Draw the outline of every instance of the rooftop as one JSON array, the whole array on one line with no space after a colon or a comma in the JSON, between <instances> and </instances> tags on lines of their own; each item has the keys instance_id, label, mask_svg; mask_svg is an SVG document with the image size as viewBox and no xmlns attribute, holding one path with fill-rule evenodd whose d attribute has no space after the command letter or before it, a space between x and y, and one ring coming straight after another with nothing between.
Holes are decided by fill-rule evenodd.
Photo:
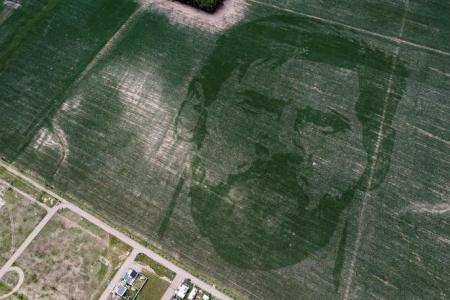
<instances>
[{"instance_id":1,"label":"rooftop","mask_svg":"<svg viewBox=\"0 0 450 300\"><path fill-rule=\"evenodd\" d=\"M129 269L125 275L124 274L123 279L127 284L132 285L139 274L138 272L132 269Z\"/></svg>"},{"instance_id":2,"label":"rooftop","mask_svg":"<svg viewBox=\"0 0 450 300\"><path fill-rule=\"evenodd\" d=\"M186 295L189 289L189 287L187 285L183 284L178 288L176 295L177 296L181 298L181 300L182 298L183 300Z\"/></svg>"},{"instance_id":3,"label":"rooftop","mask_svg":"<svg viewBox=\"0 0 450 300\"><path fill-rule=\"evenodd\" d=\"M124 286L121 284L120 284L116 286L114 290L114 293L119 296L122 297L125 295L128 289Z\"/></svg>"}]
</instances>

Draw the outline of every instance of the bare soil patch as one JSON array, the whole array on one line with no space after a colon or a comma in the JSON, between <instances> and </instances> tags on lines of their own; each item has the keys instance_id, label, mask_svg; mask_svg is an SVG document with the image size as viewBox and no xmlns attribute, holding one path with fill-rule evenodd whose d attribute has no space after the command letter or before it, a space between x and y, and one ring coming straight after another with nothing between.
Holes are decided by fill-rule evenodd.
<instances>
[{"instance_id":1,"label":"bare soil patch","mask_svg":"<svg viewBox=\"0 0 450 300\"><path fill-rule=\"evenodd\" d=\"M35 203L28 199L26 199L8 187L8 185L0 181L0 263L2 266L20 245L24 241L28 235L46 214L45 210Z\"/></svg>"},{"instance_id":2,"label":"bare soil patch","mask_svg":"<svg viewBox=\"0 0 450 300\"><path fill-rule=\"evenodd\" d=\"M25 273L25 280L19 291L30 299L96 299L101 294L115 272L121 266L123 254L129 251L128 247L110 236L106 233L70 211L63 210L55 216L33 242L16 263ZM5 277L6 284L12 287L15 283Z\"/></svg>"}]
</instances>

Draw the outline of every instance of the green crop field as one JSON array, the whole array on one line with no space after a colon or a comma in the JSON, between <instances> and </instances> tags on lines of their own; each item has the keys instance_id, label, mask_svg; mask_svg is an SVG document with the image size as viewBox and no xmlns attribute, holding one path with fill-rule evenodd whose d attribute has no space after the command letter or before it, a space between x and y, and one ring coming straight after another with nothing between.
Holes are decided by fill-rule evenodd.
<instances>
[{"instance_id":1,"label":"green crop field","mask_svg":"<svg viewBox=\"0 0 450 300\"><path fill-rule=\"evenodd\" d=\"M116 225L160 248L177 262L239 298L290 299L449 299L450 223L450 22L447 14L450 4L444 1L329 1L249 0L229 17L236 23L226 29L192 25L183 10L171 12L170 17L152 1L112 0L24 0L0 26L0 156Z\"/></svg>"}]
</instances>

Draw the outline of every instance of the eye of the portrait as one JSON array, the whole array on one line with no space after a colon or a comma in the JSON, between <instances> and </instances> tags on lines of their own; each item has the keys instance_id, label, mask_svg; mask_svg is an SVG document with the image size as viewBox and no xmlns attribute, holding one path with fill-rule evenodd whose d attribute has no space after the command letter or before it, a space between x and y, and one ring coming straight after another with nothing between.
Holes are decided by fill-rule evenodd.
<instances>
[{"instance_id":1,"label":"eye of the portrait","mask_svg":"<svg viewBox=\"0 0 450 300\"><path fill-rule=\"evenodd\" d=\"M262 113L263 112L275 115L279 118L281 116L282 112L288 102L281 99L269 97L255 91L251 90L245 90L239 93L239 100L238 104L245 111L252 114Z\"/></svg>"},{"instance_id":2,"label":"eye of the portrait","mask_svg":"<svg viewBox=\"0 0 450 300\"><path fill-rule=\"evenodd\" d=\"M334 134L340 132L344 132L351 129L350 123L349 119L344 116L336 111L332 109L325 111L314 109L309 106L303 109L299 109L297 113L296 123L296 127L300 130L308 124L312 124L321 128L321 132L324 134Z\"/></svg>"}]
</instances>

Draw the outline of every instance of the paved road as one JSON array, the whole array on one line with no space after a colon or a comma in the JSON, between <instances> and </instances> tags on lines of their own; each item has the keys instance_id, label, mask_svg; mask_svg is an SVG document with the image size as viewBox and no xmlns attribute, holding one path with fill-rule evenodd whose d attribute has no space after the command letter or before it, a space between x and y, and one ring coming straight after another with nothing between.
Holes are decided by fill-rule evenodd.
<instances>
[{"instance_id":1,"label":"paved road","mask_svg":"<svg viewBox=\"0 0 450 300\"><path fill-rule=\"evenodd\" d=\"M33 185L40 190L44 191L61 202L62 203L49 210L47 215L35 229L11 258L8 262L11 262L7 270L40 231L57 210L63 208L67 208L96 225L111 235L117 238L123 242L129 245L138 253L142 253L169 269L173 271L179 276L183 278L190 278L193 283L203 290L213 295L213 297L224 300L231 300L231 298L219 291L214 287L201 280L153 251L146 247L114 228L66 200L40 184L36 181L26 176L10 165L0 160L0 165L7 169L11 173L19 177L23 180ZM4 267L0 271L0 279L4 274L1 273Z\"/></svg>"},{"instance_id":2,"label":"paved road","mask_svg":"<svg viewBox=\"0 0 450 300\"><path fill-rule=\"evenodd\" d=\"M176 276L169 287L167 289L161 300L171 300L173 295L177 292L176 291L178 288L182 283L184 279L182 276L178 275L176 275Z\"/></svg>"},{"instance_id":3,"label":"paved road","mask_svg":"<svg viewBox=\"0 0 450 300\"><path fill-rule=\"evenodd\" d=\"M139 253L135 248L129 255L124 262L121 267L116 273L99 299L100 300L106 300L110 299L111 292L112 292L114 288L119 282L121 278L130 267L131 265L134 261Z\"/></svg>"}]
</instances>

